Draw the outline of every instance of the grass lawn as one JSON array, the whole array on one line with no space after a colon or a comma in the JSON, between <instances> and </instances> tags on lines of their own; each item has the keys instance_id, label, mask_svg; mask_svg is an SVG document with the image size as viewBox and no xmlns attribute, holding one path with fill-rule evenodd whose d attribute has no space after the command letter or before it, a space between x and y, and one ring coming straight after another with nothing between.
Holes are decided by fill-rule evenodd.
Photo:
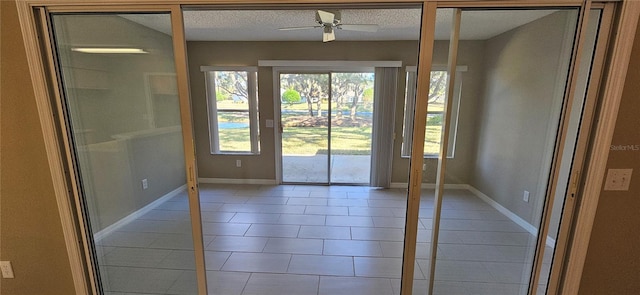
<instances>
[{"instance_id":1,"label":"grass lawn","mask_svg":"<svg viewBox=\"0 0 640 295\"><path fill-rule=\"evenodd\" d=\"M287 155L296 154L312 155L319 154L327 154L327 140L328 132L327 127L286 127L283 136L283 154ZM370 155L371 142L370 138L371 132L371 127L332 127L332 154L349 155ZM226 151L250 151L249 134L248 129L231 128L231 129L220 129L221 150ZM440 126L427 126L425 136L425 153L436 154L439 152L439 147L441 130Z\"/></svg>"},{"instance_id":2,"label":"grass lawn","mask_svg":"<svg viewBox=\"0 0 640 295\"><path fill-rule=\"evenodd\" d=\"M283 154L302 154L306 155L327 154L328 136L328 131L327 127L286 127L282 138ZM371 133L371 127L332 127L331 131L332 135L332 140L331 144L332 154L349 155L370 155L371 143L370 137Z\"/></svg>"},{"instance_id":3,"label":"grass lawn","mask_svg":"<svg viewBox=\"0 0 640 295\"><path fill-rule=\"evenodd\" d=\"M317 154L327 154L328 145L328 130L326 126L303 127L295 126L287 126L286 122L282 140L283 154L287 155L296 154L312 155ZM349 155L369 155L371 151L371 126L356 127L351 126L332 126L332 140L331 144L332 154ZM246 113L219 113L220 123L245 123L246 127L219 128L221 151L250 151L248 117ZM431 122L432 114L426 128L424 154L438 154L441 138L441 127L437 120ZM248 103L237 103L230 100L218 102L218 109L248 109ZM307 102L290 104L283 103L281 107L282 111L307 111ZM429 111L442 111L443 103L437 102L429 104ZM372 106L368 104L360 104L357 112L372 112ZM288 121L294 117L302 117L298 114L282 114L283 121ZM328 107L328 103L325 99L321 106L324 116ZM349 109L348 104L340 108L346 111ZM313 103L314 115L317 104ZM344 114L348 117L348 111Z\"/></svg>"}]
</instances>

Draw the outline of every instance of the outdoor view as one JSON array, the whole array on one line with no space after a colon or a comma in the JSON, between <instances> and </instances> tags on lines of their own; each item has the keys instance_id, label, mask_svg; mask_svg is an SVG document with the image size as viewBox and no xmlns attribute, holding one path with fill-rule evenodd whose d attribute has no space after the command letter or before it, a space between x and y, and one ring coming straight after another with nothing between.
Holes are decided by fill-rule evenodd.
<instances>
[{"instance_id":1,"label":"outdoor view","mask_svg":"<svg viewBox=\"0 0 640 295\"><path fill-rule=\"evenodd\" d=\"M251 110L253 103L250 102L254 95L250 95L249 84L249 79L250 73L246 71L214 71L215 83L215 90L217 121L217 130L211 132L217 132L217 146L219 151L228 152L252 152L252 141L258 140L252 138L251 126L252 114Z\"/></svg>"},{"instance_id":2,"label":"outdoor view","mask_svg":"<svg viewBox=\"0 0 640 295\"><path fill-rule=\"evenodd\" d=\"M368 183L370 167L374 74L370 73L292 74L280 75L281 97L282 143L283 165L283 180L287 182L328 182L329 146L331 157L331 182L346 183ZM332 117L329 121L329 109Z\"/></svg>"},{"instance_id":3,"label":"outdoor view","mask_svg":"<svg viewBox=\"0 0 640 295\"><path fill-rule=\"evenodd\" d=\"M425 134L424 155L436 155L439 153L442 131L442 124L444 116L444 109L446 98L447 71L432 71L430 78L430 85L427 112L427 120Z\"/></svg>"},{"instance_id":4,"label":"outdoor view","mask_svg":"<svg viewBox=\"0 0 640 295\"><path fill-rule=\"evenodd\" d=\"M442 131L442 125L444 117L444 110L446 99L446 85L448 76L446 71L432 71L430 77L430 84L428 100L426 129L425 130L424 156L437 156L439 153ZM416 72L407 72L405 95L405 118L412 118L404 123L403 137L408 138L412 137L413 131L413 121L415 101L415 91L411 91L415 88L416 78ZM410 156L410 142L404 141L402 151L403 156ZM453 137L455 137L455 130L452 130ZM452 155L450 150L447 155ZM454 111L454 117L456 112Z\"/></svg>"}]
</instances>

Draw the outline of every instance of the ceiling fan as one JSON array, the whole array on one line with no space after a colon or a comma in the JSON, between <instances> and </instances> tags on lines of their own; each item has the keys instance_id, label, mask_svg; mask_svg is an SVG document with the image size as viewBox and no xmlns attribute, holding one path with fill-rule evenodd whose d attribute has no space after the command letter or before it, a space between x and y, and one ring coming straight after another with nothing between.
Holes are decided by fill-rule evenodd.
<instances>
[{"instance_id":1,"label":"ceiling fan","mask_svg":"<svg viewBox=\"0 0 640 295\"><path fill-rule=\"evenodd\" d=\"M297 27L288 27L280 28L278 29L283 31L294 30L299 30L319 28L323 28L323 42L327 42L335 40L335 29L366 32L377 32L379 27L377 24L341 24L341 15L339 11L331 12L317 9L315 17L318 25Z\"/></svg>"}]
</instances>

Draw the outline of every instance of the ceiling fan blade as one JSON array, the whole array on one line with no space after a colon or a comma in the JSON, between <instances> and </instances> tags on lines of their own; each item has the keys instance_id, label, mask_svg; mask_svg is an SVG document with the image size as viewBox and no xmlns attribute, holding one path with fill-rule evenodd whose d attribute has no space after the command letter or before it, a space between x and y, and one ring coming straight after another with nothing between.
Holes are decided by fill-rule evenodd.
<instances>
[{"instance_id":1,"label":"ceiling fan blade","mask_svg":"<svg viewBox=\"0 0 640 295\"><path fill-rule=\"evenodd\" d=\"M279 28L277 29L283 31L296 30L302 30L309 29L320 28L323 26L303 26L299 27L287 27Z\"/></svg>"},{"instance_id":2,"label":"ceiling fan blade","mask_svg":"<svg viewBox=\"0 0 640 295\"><path fill-rule=\"evenodd\" d=\"M379 28L379 26L375 24L342 24L337 27L343 30L355 31L370 32L377 32Z\"/></svg>"},{"instance_id":3,"label":"ceiling fan blade","mask_svg":"<svg viewBox=\"0 0 640 295\"><path fill-rule=\"evenodd\" d=\"M325 27L323 33L323 42L335 41L335 33L332 27Z\"/></svg>"},{"instance_id":4,"label":"ceiling fan blade","mask_svg":"<svg viewBox=\"0 0 640 295\"><path fill-rule=\"evenodd\" d=\"M317 10L317 17L324 23L332 24L333 23L335 18L335 14L333 13L321 10Z\"/></svg>"}]
</instances>

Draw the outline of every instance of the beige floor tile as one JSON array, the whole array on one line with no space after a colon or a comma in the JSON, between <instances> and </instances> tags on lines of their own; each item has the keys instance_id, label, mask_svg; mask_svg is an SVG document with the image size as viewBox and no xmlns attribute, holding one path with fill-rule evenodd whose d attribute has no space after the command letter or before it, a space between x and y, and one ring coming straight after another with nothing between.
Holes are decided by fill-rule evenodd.
<instances>
[{"instance_id":1,"label":"beige floor tile","mask_svg":"<svg viewBox=\"0 0 640 295\"><path fill-rule=\"evenodd\" d=\"M324 249L322 254L327 255L350 256L382 256L382 251L380 245L378 241L368 241L346 240L324 240Z\"/></svg>"},{"instance_id":2,"label":"beige floor tile","mask_svg":"<svg viewBox=\"0 0 640 295\"><path fill-rule=\"evenodd\" d=\"M298 236L300 238L309 238L332 239L351 239L350 227L325 226L301 226Z\"/></svg>"},{"instance_id":3,"label":"beige floor tile","mask_svg":"<svg viewBox=\"0 0 640 295\"><path fill-rule=\"evenodd\" d=\"M320 279L319 295L393 295L391 280L383 278L337 277L322 276Z\"/></svg>"},{"instance_id":4,"label":"beige floor tile","mask_svg":"<svg viewBox=\"0 0 640 295\"><path fill-rule=\"evenodd\" d=\"M217 236L206 248L206 250L213 251L230 251L253 252L261 252L264 248L269 238L259 237L248 237L226 236Z\"/></svg>"},{"instance_id":5,"label":"beige floor tile","mask_svg":"<svg viewBox=\"0 0 640 295\"><path fill-rule=\"evenodd\" d=\"M233 252L221 269L225 271L260 272L281 273L286 273L291 258L290 254L259 253L249 253Z\"/></svg>"},{"instance_id":6,"label":"beige floor tile","mask_svg":"<svg viewBox=\"0 0 640 295\"><path fill-rule=\"evenodd\" d=\"M286 238L269 238L269 239L263 251L265 253L277 253L300 254L322 254L323 248L323 240L319 239Z\"/></svg>"},{"instance_id":7,"label":"beige floor tile","mask_svg":"<svg viewBox=\"0 0 640 295\"><path fill-rule=\"evenodd\" d=\"M354 276L353 265L353 258L351 257L316 255L293 255L288 269L288 273L299 274L333 275L338 276Z\"/></svg>"},{"instance_id":8,"label":"beige floor tile","mask_svg":"<svg viewBox=\"0 0 640 295\"><path fill-rule=\"evenodd\" d=\"M319 277L314 275L303 275L281 274L252 273L247 283L242 294L245 295L280 295L285 294L308 295L315 295L318 291Z\"/></svg>"},{"instance_id":9,"label":"beige floor tile","mask_svg":"<svg viewBox=\"0 0 640 295\"><path fill-rule=\"evenodd\" d=\"M297 237L301 226L295 225L291 225L269 224L252 224L244 236L275 237Z\"/></svg>"}]
</instances>

